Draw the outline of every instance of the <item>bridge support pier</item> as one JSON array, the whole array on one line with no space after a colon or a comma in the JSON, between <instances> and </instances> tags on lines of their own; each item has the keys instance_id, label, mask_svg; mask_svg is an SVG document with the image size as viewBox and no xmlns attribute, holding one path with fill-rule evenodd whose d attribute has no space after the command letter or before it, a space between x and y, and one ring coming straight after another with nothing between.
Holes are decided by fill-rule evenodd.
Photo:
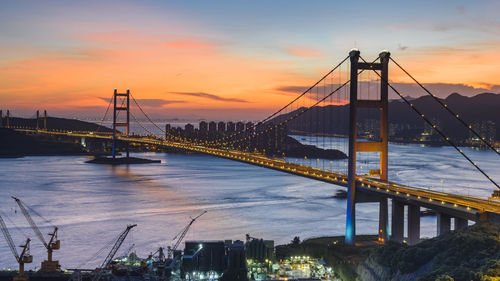
<instances>
[{"instance_id":1,"label":"bridge support pier","mask_svg":"<svg viewBox=\"0 0 500 281\"><path fill-rule=\"evenodd\" d=\"M466 219L459 218L455 217L454 220L454 230L458 230L463 229L467 227L468 227L468 220Z\"/></svg>"},{"instance_id":2,"label":"bridge support pier","mask_svg":"<svg viewBox=\"0 0 500 281\"><path fill-rule=\"evenodd\" d=\"M420 240L420 206L414 205L408 205L408 238L407 242L409 245L413 245L417 244Z\"/></svg>"},{"instance_id":3,"label":"bridge support pier","mask_svg":"<svg viewBox=\"0 0 500 281\"><path fill-rule=\"evenodd\" d=\"M384 243L388 240L388 230L389 226L388 217L388 198L384 198L380 200L379 207L379 225L378 238L379 242Z\"/></svg>"},{"instance_id":4,"label":"bridge support pier","mask_svg":"<svg viewBox=\"0 0 500 281\"><path fill-rule=\"evenodd\" d=\"M405 212L404 203L396 200L392 200L392 212L391 227L392 231L391 240L400 243L402 243L404 239L404 216Z\"/></svg>"},{"instance_id":5,"label":"bridge support pier","mask_svg":"<svg viewBox=\"0 0 500 281\"><path fill-rule=\"evenodd\" d=\"M443 213L438 213L437 216L437 235L439 236L447 233L450 232L451 228L451 216L447 214Z\"/></svg>"}]
</instances>

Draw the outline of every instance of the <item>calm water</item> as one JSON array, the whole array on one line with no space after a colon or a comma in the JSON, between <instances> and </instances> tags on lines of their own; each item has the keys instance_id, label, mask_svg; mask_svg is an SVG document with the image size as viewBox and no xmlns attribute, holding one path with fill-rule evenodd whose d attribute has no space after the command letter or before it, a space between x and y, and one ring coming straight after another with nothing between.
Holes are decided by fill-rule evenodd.
<instances>
[{"instance_id":1,"label":"calm water","mask_svg":"<svg viewBox=\"0 0 500 281\"><path fill-rule=\"evenodd\" d=\"M204 210L209 211L193 225L186 239L244 239L246 233L287 244L295 235L303 238L330 235L344 235L345 201L331 197L339 187L267 169L204 155L188 155L153 153L143 153L134 155L162 160L161 164L110 167L84 163L89 158L82 156L27 157L18 159L0 159L0 211L11 220L6 220L16 244L21 244L27 235L33 239L31 251L35 260L28 268L38 267L46 255L43 247L33 234L10 196L17 196L60 228L61 250L54 253L64 268L82 267L91 268L101 263L109 249L94 258L95 253L113 239L130 223L138 223L118 253L122 253L134 243L137 254L143 257L160 246L170 245L172 238L185 226L189 219ZM417 145L398 145L390 144L391 179L404 183L457 193L485 197L490 195L494 187L486 181L449 147L421 147ZM375 234L377 229L378 208L376 204L364 204L357 207L358 233ZM500 158L493 153L465 148L468 153L499 182L498 170ZM0 268L18 267L2 236L0 242ZM435 217L422 217L422 236L435 236ZM344 161L298 160L322 167L342 167ZM333 139L317 145L342 147L343 140ZM35 216L42 229L42 234L51 230L44 221ZM306 138L302 142L315 142L314 138ZM364 166L371 166L366 160Z\"/></svg>"}]
</instances>

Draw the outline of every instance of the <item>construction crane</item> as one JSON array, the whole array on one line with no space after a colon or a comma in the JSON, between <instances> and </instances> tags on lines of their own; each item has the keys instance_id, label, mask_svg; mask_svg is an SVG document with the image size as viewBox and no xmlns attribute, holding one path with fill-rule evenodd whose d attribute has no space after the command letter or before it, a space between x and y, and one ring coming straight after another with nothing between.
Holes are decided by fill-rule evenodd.
<instances>
[{"instance_id":1,"label":"construction crane","mask_svg":"<svg viewBox=\"0 0 500 281\"><path fill-rule=\"evenodd\" d=\"M191 218L191 220L188 224L180 233L176 235L173 239L174 240L178 239L172 247L168 247L168 258L171 259L172 259L173 254L177 249L180 244L186 235L192 224L200 217L206 213L208 212L206 210L194 218Z\"/></svg>"},{"instance_id":2,"label":"construction crane","mask_svg":"<svg viewBox=\"0 0 500 281\"><path fill-rule=\"evenodd\" d=\"M52 273L60 271L60 266L58 261L52 261L52 255L53 251L60 249L60 242L57 238L58 227L54 226L54 231L48 234L50 238L48 243L45 239L40 230L32 218L27 209L30 208L26 204L16 197L12 197L16 202L19 206L23 214L27 220L31 227L46 249L48 254L48 260L42 261L40 271L45 272Z\"/></svg>"},{"instance_id":3,"label":"construction crane","mask_svg":"<svg viewBox=\"0 0 500 281\"><path fill-rule=\"evenodd\" d=\"M99 268L97 268L97 272L92 280L93 281L98 281L101 277L104 271L104 269L108 268L116 253L132 228L133 228L138 225L136 224L132 224L134 225L128 225L126 229L118 236L111 250Z\"/></svg>"},{"instance_id":4,"label":"construction crane","mask_svg":"<svg viewBox=\"0 0 500 281\"><path fill-rule=\"evenodd\" d=\"M3 234L9 246L19 265L19 271L18 275L13 278L14 281L25 281L29 280L28 276L24 276L24 263L31 263L33 259L32 255L29 254L30 246L29 247L30 242L30 238L27 238L26 243L20 246L23 249L20 255L18 254L14 243L6 225L2 217L0 215L0 226Z\"/></svg>"}]
</instances>

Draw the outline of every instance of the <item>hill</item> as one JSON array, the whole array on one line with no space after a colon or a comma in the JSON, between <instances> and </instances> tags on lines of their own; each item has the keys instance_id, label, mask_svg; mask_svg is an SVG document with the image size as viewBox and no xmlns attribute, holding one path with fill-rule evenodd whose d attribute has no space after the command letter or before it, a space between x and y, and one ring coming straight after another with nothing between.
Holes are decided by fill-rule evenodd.
<instances>
[{"instance_id":1,"label":"hill","mask_svg":"<svg viewBox=\"0 0 500 281\"><path fill-rule=\"evenodd\" d=\"M84 131L97 131L104 132L112 132L112 129L107 127L98 125L99 124L84 121L73 119L62 118L52 117L47 117L47 130L61 130ZM36 128L37 119L20 118L13 117L9 118L10 127L17 127ZM40 128L43 128L43 118L40 118L38 122ZM2 121L4 127L6 124L5 117ZM0 128L2 125L0 123Z\"/></svg>"},{"instance_id":2,"label":"hill","mask_svg":"<svg viewBox=\"0 0 500 281\"><path fill-rule=\"evenodd\" d=\"M500 94L484 93L471 97L467 97L454 93L442 100L447 106L457 113L476 130L490 141L500 141L500 130L496 130L500 122ZM349 105L330 105L322 107L315 107L294 120L289 122L288 127L292 133L305 134L314 133L325 134L348 135ZM440 141L440 137L436 134L433 135L433 130L405 103L401 100L391 100L389 104L389 136L391 140L415 141L420 140L424 132L429 133L433 141ZM471 135L466 128L457 121L455 117L450 114L429 96L422 96L411 101L423 114L444 131L446 135L459 142L465 142L471 139ZM374 137L378 136L379 109L360 109L358 113L358 130L362 136ZM289 113L278 116L270 122L278 123L303 110L302 108Z\"/></svg>"},{"instance_id":3,"label":"hill","mask_svg":"<svg viewBox=\"0 0 500 281\"><path fill-rule=\"evenodd\" d=\"M442 280L467 281L472 280L477 281L500 280L500 225L483 222L462 230L450 232L444 235L423 241L413 246L391 243L377 249L357 270L358 275L357 280L408 280L429 281Z\"/></svg>"}]
</instances>

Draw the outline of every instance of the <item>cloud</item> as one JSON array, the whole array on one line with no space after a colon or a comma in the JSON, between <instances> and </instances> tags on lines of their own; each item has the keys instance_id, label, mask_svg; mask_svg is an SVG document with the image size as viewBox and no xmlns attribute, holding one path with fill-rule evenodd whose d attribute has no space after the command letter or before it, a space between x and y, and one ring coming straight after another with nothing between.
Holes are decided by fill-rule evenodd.
<instances>
[{"instance_id":1,"label":"cloud","mask_svg":"<svg viewBox=\"0 0 500 281\"><path fill-rule=\"evenodd\" d=\"M500 93L500 85L490 84L484 84L484 87L476 87L463 84L441 83L424 83L424 86L432 93L441 98L445 98L453 93L458 93L462 95L471 97L481 93L489 92ZM415 83L401 83L393 82L390 84L404 96L409 96L414 98L426 95L426 92ZM276 90L292 96L296 96L302 93L310 87L304 86L291 85L289 86L281 86L275 89ZM373 93L377 93L379 85L377 82L359 81L359 89L365 92ZM325 85L317 86L319 93L329 93L341 86L338 84L327 84ZM325 94L316 95L316 88L314 88L307 97L314 100L323 98ZM389 99L400 98L391 88L389 91ZM349 85L346 85L346 91L349 91Z\"/></svg>"},{"instance_id":2,"label":"cloud","mask_svg":"<svg viewBox=\"0 0 500 281\"><path fill-rule=\"evenodd\" d=\"M287 53L294 56L304 58L315 58L324 56L324 52L318 48L302 46L297 46L295 47L289 47L285 49Z\"/></svg>"},{"instance_id":3,"label":"cloud","mask_svg":"<svg viewBox=\"0 0 500 281\"><path fill-rule=\"evenodd\" d=\"M242 99L234 98L227 98L212 94L201 92L170 92L173 94L180 95L197 97L209 99L219 101L234 102L247 103L248 101Z\"/></svg>"},{"instance_id":4,"label":"cloud","mask_svg":"<svg viewBox=\"0 0 500 281\"><path fill-rule=\"evenodd\" d=\"M176 100L153 99L135 99L140 106L149 107L162 107L165 105L179 103L186 103L186 101ZM109 102L109 98L97 97L100 99L106 102L107 103ZM133 100L129 102L133 103Z\"/></svg>"}]
</instances>

